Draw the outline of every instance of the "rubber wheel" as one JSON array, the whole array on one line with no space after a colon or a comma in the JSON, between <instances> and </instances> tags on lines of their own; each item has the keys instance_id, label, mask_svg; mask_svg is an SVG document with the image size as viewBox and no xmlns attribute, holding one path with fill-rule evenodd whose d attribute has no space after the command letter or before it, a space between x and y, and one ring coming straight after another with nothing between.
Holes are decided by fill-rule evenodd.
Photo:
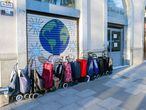
<instances>
[{"instance_id":1,"label":"rubber wheel","mask_svg":"<svg viewBox=\"0 0 146 110\"><path fill-rule=\"evenodd\" d=\"M24 97L24 99L28 99L29 98L29 94L25 94Z\"/></svg>"},{"instance_id":2,"label":"rubber wheel","mask_svg":"<svg viewBox=\"0 0 146 110\"><path fill-rule=\"evenodd\" d=\"M39 96L39 94L38 93L34 93L33 95L33 99L40 97Z\"/></svg>"},{"instance_id":3,"label":"rubber wheel","mask_svg":"<svg viewBox=\"0 0 146 110\"><path fill-rule=\"evenodd\" d=\"M64 89L68 88L68 83L64 83L63 86Z\"/></svg>"},{"instance_id":4,"label":"rubber wheel","mask_svg":"<svg viewBox=\"0 0 146 110\"><path fill-rule=\"evenodd\" d=\"M95 75L94 78L95 79L98 77Z\"/></svg>"},{"instance_id":5,"label":"rubber wheel","mask_svg":"<svg viewBox=\"0 0 146 110\"><path fill-rule=\"evenodd\" d=\"M31 94L33 93L29 94L29 99L32 99L33 98L33 94Z\"/></svg>"},{"instance_id":6,"label":"rubber wheel","mask_svg":"<svg viewBox=\"0 0 146 110\"><path fill-rule=\"evenodd\" d=\"M16 101L22 101L23 99L23 95L20 94L16 96Z\"/></svg>"}]
</instances>

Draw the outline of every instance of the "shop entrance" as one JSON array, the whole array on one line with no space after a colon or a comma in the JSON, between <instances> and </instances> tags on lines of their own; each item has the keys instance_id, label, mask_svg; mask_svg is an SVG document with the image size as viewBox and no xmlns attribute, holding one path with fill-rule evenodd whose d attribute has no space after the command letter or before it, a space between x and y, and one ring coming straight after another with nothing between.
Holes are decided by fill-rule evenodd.
<instances>
[{"instance_id":1,"label":"shop entrance","mask_svg":"<svg viewBox=\"0 0 146 110\"><path fill-rule=\"evenodd\" d=\"M107 38L109 43L108 47L108 51L110 56L113 60L113 65L114 67L121 66L122 66L123 62L123 57L122 59L123 53L123 29L109 28L108 29L108 38Z\"/></svg>"}]
</instances>

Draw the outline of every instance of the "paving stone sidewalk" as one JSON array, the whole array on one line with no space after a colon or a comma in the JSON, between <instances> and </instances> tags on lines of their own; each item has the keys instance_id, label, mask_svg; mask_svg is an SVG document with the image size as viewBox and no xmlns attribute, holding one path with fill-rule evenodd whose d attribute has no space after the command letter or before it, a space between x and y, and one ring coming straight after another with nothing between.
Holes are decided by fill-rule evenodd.
<instances>
[{"instance_id":1,"label":"paving stone sidewalk","mask_svg":"<svg viewBox=\"0 0 146 110\"><path fill-rule=\"evenodd\" d=\"M0 110L146 110L146 63L141 64L135 67L132 67L119 70L114 70L113 74L109 76L105 76L95 80L88 83L84 82L72 87L65 89L61 89L51 93L46 94L43 96L39 98L32 100L25 100L20 102L16 102L4 107L0 108Z\"/></svg>"}]
</instances>

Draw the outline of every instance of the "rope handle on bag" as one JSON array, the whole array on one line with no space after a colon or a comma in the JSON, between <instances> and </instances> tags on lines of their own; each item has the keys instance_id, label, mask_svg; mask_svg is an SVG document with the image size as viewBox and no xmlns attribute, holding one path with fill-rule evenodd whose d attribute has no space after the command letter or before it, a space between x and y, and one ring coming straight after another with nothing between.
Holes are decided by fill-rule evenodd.
<instances>
[{"instance_id":1,"label":"rope handle on bag","mask_svg":"<svg viewBox=\"0 0 146 110\"><path fill-rule=\"evenodd\" d=\"M94 58L98 58L96 54L94 53L92 53L92 57Z\"/></svg>"},{"instance_id":2,"label":"rope handle on bag","mask_svg":"<svg viewBox=\"0 0 146 110\"><path fill-rule=\"evenodd\" d=\"M88 56L92 56L93 52L88 52Z\"/></svg>"},{"instance_id":3,"label":"rope handle on bag","mask_svg":"<svg viewBox=\"0 0 146 110\"><path fill-rule=\"evenodd\" d=\"M53 64L56 62L55 59L56 58L55 55L51 55L48 57L48 61L52 63ZM51 59L51 57L52 57L52 58Z\"/></svg>"},{"instance_id":4,"label":"rope handle on bag","mask_svg":"<svg viewBox=\"0 0 146 110\"><path fill-rule=\"evenodd\" d=\"M13 69L10 75L10 82L12 82L14 74L16 73L18 76L18 72L17 68L18 62L13 66Z\"/></svg>"},{"instance_id":5,"label":"rope handle on bag","mask_svg":"<svg viewBox=\"0 0 146 110\"><path fill-rule=\"evenodd\" d=\"M31 75L31 71L34 60L33 62L33 58L30 58L28 62L28 69L27 67L28 71L28 74Z\"/></svg>"},{"instance_id":6,"label":"rope handle on bag","mask_svg":"<svg viewBox=\"0 0 146 110\"><path fill-rule=\"evenodd\" d=\"M48 61L51 62L53 61L51 59L50 61L51 57L55 56L53 55L51 55L48 57Z\"/></svg>"},{"instance_id":7,"label":"rope handle on bag","mask_svg":"<svg viewBox=\"0 0 146 110\"><path fill-rule=\"evenodd\" d=\"M14 65L13 69L16 71L18 70L18 62Z\"/></svg>"},{"instance_id":8,"label":"rope handle on bag","mask_svg":"<svg viewBox=\"0 0 146 110\"><path fill-rule=\"evenodd\" d=\"M69 54L66 56L66 60L69 62L70 61L74 61L75 60L75 56L71 54Z\"/></svg>"},{"instance_id":9,"label":"rope handle on bag","mask_svg":"<svg viewBox=\"0 0 146 110\"><path fill-rule=\"evenodd\" d=\"M68 63L70 59L69 56L65 56L65 59Z\"/></svg>"},{"instance_id":10,"label":"rope handle on bag","mask_svg":"<svg viewBox=\"0 0 146 110\"><path fill-rule=\"evenodd\" d=\"M18 62L14 65L14 69L18 76L20 77L20 71L18 66Z\"/></svg>"}]
</instances>

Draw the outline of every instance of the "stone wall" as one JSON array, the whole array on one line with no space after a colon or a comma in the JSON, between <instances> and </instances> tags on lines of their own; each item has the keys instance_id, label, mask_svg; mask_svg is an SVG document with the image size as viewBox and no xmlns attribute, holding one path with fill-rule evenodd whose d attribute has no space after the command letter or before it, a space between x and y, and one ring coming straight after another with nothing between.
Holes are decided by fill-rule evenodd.
<instances>
[{"instance_id":1,"label":"stone wall","mask_svg":"<svg viewBox=\"0 0 146 110\"><path fill-rule=\"evenodd\" d=\"M145 0L141 0L141 2L138 1L140 0L133 0L134 12L134 22L133 20L134 25L134 29L133 33L134 31L133 36L134 34L133 39L133 50L132 48L133 52L133 64L136 65L134 64L139 64L143 62L144 58L144 52L143 54L144 50L143 52L144 44L144 13L145 7L144 3L145 5Z\"/></svg>"}]
</instances>

